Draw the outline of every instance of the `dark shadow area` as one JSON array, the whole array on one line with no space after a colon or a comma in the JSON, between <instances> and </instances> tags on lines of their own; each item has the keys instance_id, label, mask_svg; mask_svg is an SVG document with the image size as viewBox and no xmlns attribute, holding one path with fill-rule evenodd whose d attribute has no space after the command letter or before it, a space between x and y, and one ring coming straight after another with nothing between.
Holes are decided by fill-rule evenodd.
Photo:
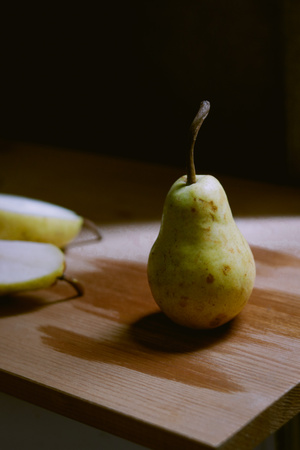
<instances>
[{"instance_id":1,"label":"dark shadow area","mask_svg":"<svg viewBox=\"0 0 300 450\"><path fill-rule=\"evenodd\" d=\"M233 320L220 327L210 330L194 330L175 324L170 320L161 312L156 312L151 314L147 315L131 325L129 332L134 341L148 349L157 352L174 354L179 353L187 353L207 348L210 348L229 338L232 330Z\"/></svg>"},{"instance_id":2,"label":"dark shadow area","mask_svg":"<svg viewBox=\"0 0 300 450\"><path fill-rule=\"evenodd\" d=\"M84 6L68 8L60 5L59 11L43 5L33 12L27 6L3 15L1 49L1 73L0 138L63 147L145 161L185 167L185 151L187 130L202 100L210 100L212 107L196 147L196 164L201 172L221 172L230 175L281 182L287 181L286 130L284 100L284 35L281 3L252 0L228 3L222 0L216 2L182 1L143 2L132 0L125 3L121 1L102 3L100 10Z\"/></svg>"},{"instance_id":3,"label":"dark shadow area","mask_svg":"<svg viewBox=\"0 0 300 450\"><path fill-rule=\"evenodd\" d=\"M71 286L62 290L60 288L56 290L55 287L51 287L46 290L31 291L19 293L18 294L6 295L0 298L0 319L6 317L27 314L37 311L50 306L76 299L82 295ZM58 284L66 284L61 281ZM63 291L63 294L60 293Z\"/></svg>"}]
</instances>

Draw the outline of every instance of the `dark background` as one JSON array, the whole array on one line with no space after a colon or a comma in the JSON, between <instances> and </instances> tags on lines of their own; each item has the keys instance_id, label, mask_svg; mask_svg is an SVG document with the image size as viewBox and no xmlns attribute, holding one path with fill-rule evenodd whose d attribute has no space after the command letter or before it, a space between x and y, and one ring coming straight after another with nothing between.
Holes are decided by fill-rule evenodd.
<instances>
[{"instance_id":1,"label":"dark background","mask_svg":"<svg viewBox=\"0 0 300 450\"><path fill-rule=\"evenodd\" d=\"M239 0L129 1L125 2L119 0L112 2L101 2L97 8L73 4L70 8L42 3L39 9L28 11L28 5L1 16L1 61L0 138L64 147L184 167L187 131L201 101L205 99L211 101L211 111L200 132L196 147L196 166L199 173L210 172L280 182L288 178L285 142L284 80L284 57L281 2L272 0Z\"/></svg>"}]
</instances>

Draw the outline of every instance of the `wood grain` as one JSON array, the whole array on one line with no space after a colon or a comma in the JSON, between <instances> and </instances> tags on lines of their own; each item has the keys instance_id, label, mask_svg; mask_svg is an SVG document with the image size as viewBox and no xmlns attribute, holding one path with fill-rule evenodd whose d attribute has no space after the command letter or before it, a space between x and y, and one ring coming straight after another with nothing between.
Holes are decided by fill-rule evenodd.
<instances>
[{"instance_id":1,"label":"wood grain","mask_svg":"<svg viewBox=\"0 0 300 450\"><path fill-rule=\"evenodd\" d=\"M274 241L281 242L282 248L265 248L251 243L257 266L257 281L249 303L237 318L219 329L205 332L191 331L171 323L158 309L151 296L146 277L147 254L159 227L159 210L167 188L165 181L158 185L165 171L151 166L151 176L130 178L128 187L121 169L122 163L87 155L93 162L92 174L97 169L111 177L117 164L120 176L106 192L101 191L103 180L95 181L94 188L97 194L91 194L91 202L84 206L86 215L96 217L104 238L97 243L84 231L78 240L78 245L66 249L67 273L78 278L84 286L84 295L77 298L71 286L61 282L49 289L0 298L0 384L1 390L83 422L153 448L222 449L250 449L300 411L300 280L295 276L300 270L300 257L284 250L285 237L274 236ZM10 155L5 155L6 171L1 170L3 191L22 192L24 181L24 193L48 199L59 198L58 192L47 182L52 176L41 169L35 179L28 163L28 173L12 183L9 175L13 169L19 174L24 161L21 148L14 147ZM81 207L80 191L88 175L82 177L78 186L65 167L71 153L60 151L60 159L66 178L58 182L59 186L69 184L74 188L63 193L64 204L77 202ZM126 200L126 214L117 214L123 205L113 203L103 214L104 219L101 223L102 208L108 205L107 195L115 201L119 191ZM123 162L129 172L146 167L137 163ZM300 197L294 189L290 205L292 211ZM85 157L75 154L76 172ZM176 173L167 168L165 177L169 182ZM148 208L139 206L142 191ZM155 183L156 198L152 197L152 178ZM18 153L20 163L11 162ZM236 195L241 195L241 204L243 191L239 188ZM48 149L52 156L57 151Z\"/></svg>"}]
</instances>

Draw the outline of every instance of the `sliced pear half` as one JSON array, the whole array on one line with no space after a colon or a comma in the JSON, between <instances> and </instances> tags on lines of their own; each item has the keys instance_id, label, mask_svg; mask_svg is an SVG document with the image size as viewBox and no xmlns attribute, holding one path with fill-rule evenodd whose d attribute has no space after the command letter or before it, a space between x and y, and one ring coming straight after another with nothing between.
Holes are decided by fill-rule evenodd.
<instances>
[{"instance_id":1,"label":"sliced pear half","mask_svg":"<svg viewBox=\"0 0 300 450\"><path fill-rule=\"evenodd\" d=\"M83 224L83 218L71 210L46 202L29 198L7 194L0 194L0 239L43 242L51 243L61 248L65 246L75 238L80 231Z\"/></svg>"},{"instance_id":2,"label":"sliced pear half","mask_svg":"<svg viewBox=\"0 0 300 450\"><path fill-rule=\"evenodd\" d=\"M65 258L63 252L57 247L51 244L21 241L0 240L0 295L2 295L27 290L35 290L49 287L59 278L63 276L65 265Z\"/></svg>"}]
</instances>

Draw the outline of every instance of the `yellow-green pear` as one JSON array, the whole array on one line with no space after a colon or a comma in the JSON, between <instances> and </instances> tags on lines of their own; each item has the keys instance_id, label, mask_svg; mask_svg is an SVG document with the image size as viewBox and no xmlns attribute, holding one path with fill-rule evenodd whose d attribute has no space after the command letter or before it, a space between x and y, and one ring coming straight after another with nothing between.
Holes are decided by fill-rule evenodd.
<instances>
[{"instance_id":1,"label":"yellow-green pear","mask_svg":"<svg viewBox=\"0 0 300 450\"><path fill-rule=\"evenodd\" d=\"M57 247L52 244L35 242L21 241L0 240L0 296L28 290L35 290L49 287L59 279L66 281L72 285L78 294L82 294L83 290L79 282L75 279L70 279L64 276L65 264L65 260L64 253Z\"/></svg>"},{"instance_id":2,"label":"yellow-green pear","mask_svg":"<svg viewBox=\"0 0 300 450\"><path fill-rule=\"evenodd\" d=\"M167 195L164 206L161 227L157 238L150 252L148 262L148 282L154 298L161 309L171 320L181 325L197 329L215 328L231 320L244 308L251 294L255 279L255 263L250 247L234 221L225 191L219 181L211 175L196 175L193 156L195 141L199 130L210 109L210 103L205 101L201 103L199 111L192 124L190 131L189 161L187 175L183 176L174 183Z\"/></svg>"},{"instance_id":3,"label":"yellow-green pear","mask_svg":"<svg viewBox=\"0 0 300 450\"><path fill-rule=\"evenodd\" d=\"M30 241L51 243L61 248L65 246L75 238L81 230L84 219L71 210L47 202L14 195L4 194L0 194L0 239Z\"/></svg>"}]
</instances>

